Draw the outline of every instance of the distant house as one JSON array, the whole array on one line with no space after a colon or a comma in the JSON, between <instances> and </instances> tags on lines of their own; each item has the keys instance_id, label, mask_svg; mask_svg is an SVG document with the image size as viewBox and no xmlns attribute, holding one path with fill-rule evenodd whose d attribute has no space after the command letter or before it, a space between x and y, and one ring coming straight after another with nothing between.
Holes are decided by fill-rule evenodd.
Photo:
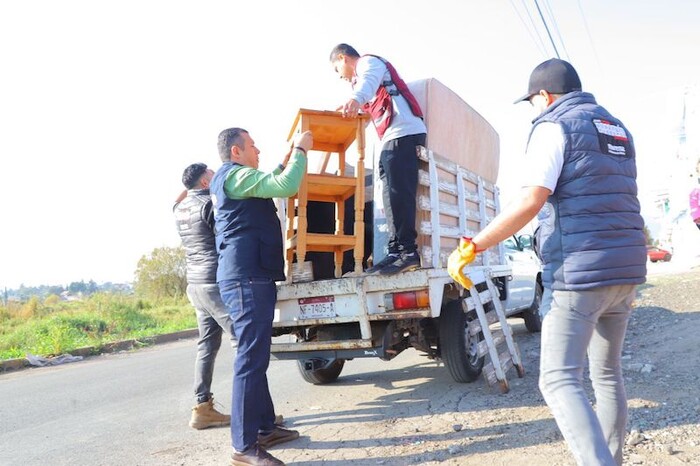
<instances>
[{"instance_id":1,"label":"distant house","mask_svg":"<svg viewBox=\"0 0 700 466\"><path fill-rule=\"evenodd\" d=\"M61 300L66 301L77 301L82 299L82 293L75 294L71 294L71 292L67 290L62 292L61 291L60 296Z\"/></svg>"}]
</instances>

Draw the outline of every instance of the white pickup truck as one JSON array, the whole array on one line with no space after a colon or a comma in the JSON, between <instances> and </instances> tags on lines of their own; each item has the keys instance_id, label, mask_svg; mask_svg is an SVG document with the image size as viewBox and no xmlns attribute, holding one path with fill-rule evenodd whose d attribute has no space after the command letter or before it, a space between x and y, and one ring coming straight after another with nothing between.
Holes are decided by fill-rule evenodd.
<instances>
[{"instance_id":1,"label":"white pickup truck","mask_svg":"<svg viewBox=\"0 0 700 466\"><path fill-rule=\"evenodd\" d=\"M543 291L543 287L541 279L542 266L532 247L532 237L528 235L513 236L504 242L505 252L505 258L512 270L508 288L508 294L505 306L507 317L522 317L528 331L535 333L541 331L541 319L539 312Z\"/></svg>"},{"instance_id":2,"label":"white pickup truck","mask_svg":"<svg viewBox=\"0 0 700 466\"><path fill-rule=\"evenodd\" d=\"M412 347L431 358L443 361L456 382L471 382L480 376L487 355L498 360L497 353L492 352L493 342L490 332L483 331L483 326L489 327L483 314L496 306L486 297L476 309L469 292L454 282L448 274L446 267L447 258L462 235L471 236L486 225L499 211L498 188L465 168L428 150L423 150L420 156L422 162L419 174L419 237L429 238L420 248L423 268L391 276L363 275L299 283L279 283L273 335L288 335L292 338L276 338L272 346L272 356L279 359L296 359L303 378L313 384L331 383L338 378L346 361L363 357L375 357L389 361L404 350ZM470 291L485 295L496 289L501 303L508 303L513 271L507 260L505 246L501 244L479 255L474 263L467 267L468 274L477 286ZM508 315L532 315L533 302L524 302L522 297L512 300ZM513 348L510 329L504 317L500 320L513 355L518 350ZM518 355L514 364L522 376ZM534 306L539 303L533 290ZM487 287L486 279L497 286ZM498 321L493 316L489 323Z\"/></svg>"}]
</instances>

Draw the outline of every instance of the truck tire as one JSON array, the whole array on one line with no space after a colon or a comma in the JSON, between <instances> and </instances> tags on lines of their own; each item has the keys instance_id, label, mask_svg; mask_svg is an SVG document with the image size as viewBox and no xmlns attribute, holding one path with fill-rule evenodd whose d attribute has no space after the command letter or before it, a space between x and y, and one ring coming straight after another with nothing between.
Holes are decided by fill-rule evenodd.
<instances>
[{"instance_id":1,"label":"truck tire","mask_svg":"<svg viewBox=\"0 0 700 466\"><path fill-rule=\"evenodd\" d=\"M478 357L477 348L479 341L483 340L483 333L473 336L469 336L467 322L477 318L475 311L465 314L462 308L461 301L457 300L446 304L441 310L439 329L439 336L441 356L454 380L460 383L467 383L472 382L480 376L484 365L484 357Z\"/></svg>"},{"instance_id":2,"label":"truck tire","mask_svg":"<svg viewBox=\"0 0 700 466\"><path fill-rule=\"evenodd\" d=\"M317 385L331 383L337 380L344 366L345 359L334 359L330 360L321 360L324 367L317 369L307 369L306 364L313 360L297 360L298 367L302 377L306 382Z\"/></svg>"},{"instance_id":3,"label":"truck tire","mask_svg":"<svg viewBox=\"0 0 700 466\"><path fill-rule=\"evenodd\" d=\"M531 307L524 311L522 315L527 330L532 333L537 333L541 331L542 324L539 311L542 299L543 291L543 286L538 282L535 287L535 296Z\"/></svg>"}]
</instances>

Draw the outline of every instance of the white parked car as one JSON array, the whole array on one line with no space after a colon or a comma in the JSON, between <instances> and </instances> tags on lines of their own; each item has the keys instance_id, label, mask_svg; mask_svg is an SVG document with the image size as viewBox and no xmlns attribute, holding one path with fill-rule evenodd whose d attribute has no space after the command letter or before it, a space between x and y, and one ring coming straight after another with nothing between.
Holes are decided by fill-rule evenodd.
<instances>
[{"instance_id":1,"label":"white parked car","mask_svg":"<svg viewBox=\"0 0 700 466\"><path fill-rule=\"evenodd\" d=\"M531 332L539 332L541 328L541 319L539 313L543 290L541 280L542 266L532 247L532 235L521 235L510 238L504 242L506 262L512 267L512 277L509 282L509 291L505 304L507 317L520 317L524 319L527 330Z\"/></svg>"}]
</instances>

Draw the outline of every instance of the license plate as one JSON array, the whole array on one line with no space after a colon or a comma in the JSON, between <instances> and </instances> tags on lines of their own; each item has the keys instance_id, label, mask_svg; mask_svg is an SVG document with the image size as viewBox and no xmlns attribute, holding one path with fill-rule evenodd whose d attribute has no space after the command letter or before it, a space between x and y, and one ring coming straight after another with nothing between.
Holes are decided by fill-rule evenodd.
<instances>
[{"instance_id":1,"label":"license plate","mask_svg":"<svg viewBox=\"0 0 700 466\"><path fill-rule=\"evenodd\" d=\"M336 315L333 296L320 296L322 297L302 298L298 299L300 310L299 319L314 319L335 317Z\"/></svg>"}]
</instances>

